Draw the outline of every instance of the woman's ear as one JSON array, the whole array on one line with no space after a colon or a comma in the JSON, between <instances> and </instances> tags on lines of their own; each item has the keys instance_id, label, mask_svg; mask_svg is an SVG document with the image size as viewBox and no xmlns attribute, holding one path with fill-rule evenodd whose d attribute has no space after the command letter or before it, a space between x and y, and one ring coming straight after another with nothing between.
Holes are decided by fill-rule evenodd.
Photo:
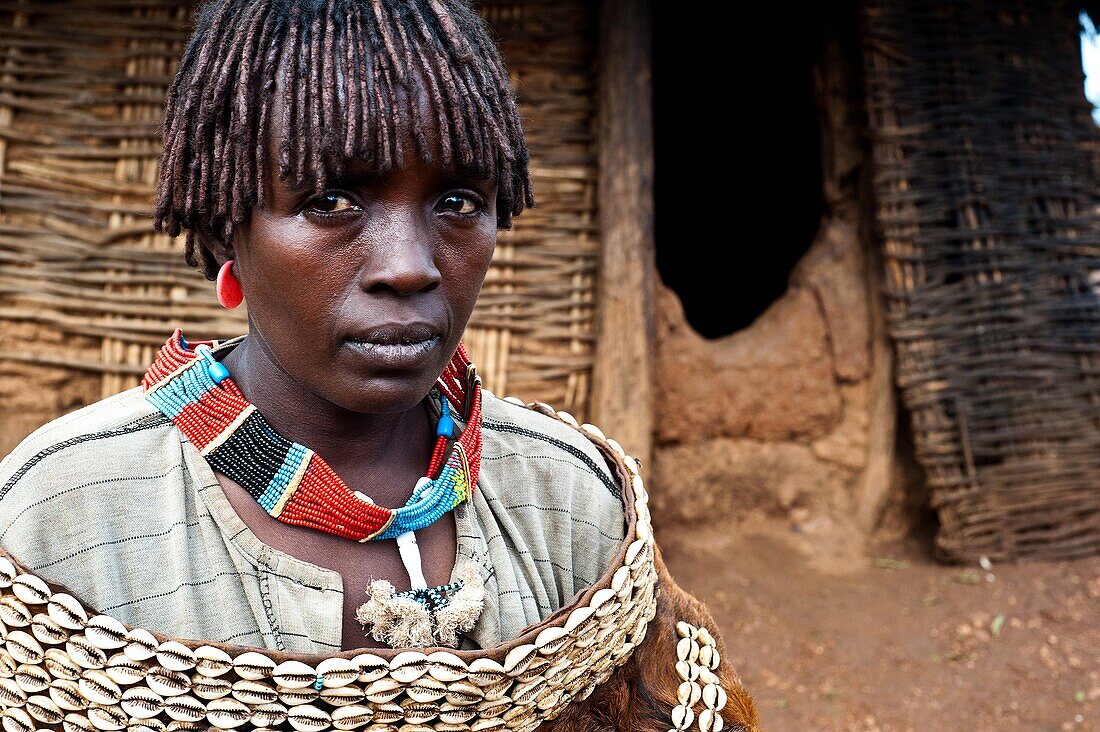
<instances>
[{"instance_id":1,"label":"woman's ear","mask_svg":"<svg viewBox=\"0 0 1100 732\"><path fill-rule=\"evenodd\" d=\"M196 229L195 234L199 244L209 252L214 258L218 266L231 259L235 259L235 249L231 243L226 243L222 238L204 230L200 227Z\"/></svg>"}]
</instances>

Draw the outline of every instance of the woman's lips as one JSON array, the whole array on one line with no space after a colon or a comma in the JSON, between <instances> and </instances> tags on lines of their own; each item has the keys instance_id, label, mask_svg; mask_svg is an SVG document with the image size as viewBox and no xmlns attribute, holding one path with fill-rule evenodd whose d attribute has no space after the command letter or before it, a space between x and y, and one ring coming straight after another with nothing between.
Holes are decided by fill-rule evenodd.
<instances>
[{"instance_id":1,"label":"woman's lips","mask_svg":"<svg viewBox=\"0 0 1100 732\"><path fill-rule=\"evenodd\" d=\"M413 369L424 364L443 340L439 329L427 323L412 323L410 324L388 324L365 329L354 335L345 338L346 345L361 358L375 368L404 369Z\"/></svg>"}]
</instances>

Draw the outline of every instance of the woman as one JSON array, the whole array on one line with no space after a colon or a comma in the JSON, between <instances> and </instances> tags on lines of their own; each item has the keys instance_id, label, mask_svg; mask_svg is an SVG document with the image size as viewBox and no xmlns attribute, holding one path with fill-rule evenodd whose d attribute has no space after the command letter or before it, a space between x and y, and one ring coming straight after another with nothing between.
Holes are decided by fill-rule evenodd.
<instances>
[{"instance_id":1,"label":"woman","mask_svg":"<svg viewBox=\"0 0 1100 732\"><path fill-rule=\"evenodd\" d=\"M310 728L433 723L435 729L491 728L496 722L525 730L556 716L561 730L712 728L754 724L752 705L720 658L709 615L669 579L653 550L637 467L595 430L579 431L551 410L526 408L484 392L460 341L492 257L497 232L534 202L523 135L506 71L481 19L458 0L285 2L218 0L203 7L168 96L155 226L174 236L187 231L187 261L203 268L227 308L248 301L249 334L218 344L175 331L149 368L141 386L56 420L29 437L0 466L0 545L31 572L14 580L3 622L35 631L8 637L8 653L25 664L47 663L33 641L62 643L79 671L85 705L70 712L69 726L110 728L139 719ZM11 692L14 724L52 723L66 691L48 696ZM87 621L65 594L55 599L30 573L68 590L102 614ZM232 686L212 688L206 673L233 655ZM199 642L184 645L122 629L116 621ZM429 656L390 649L451 646L463 655ZM129 707L111 659L127 668ZM36 626L32 599L49 608ZM267 649L248 656L228 643Z\"/></svg>"}]
</instances>

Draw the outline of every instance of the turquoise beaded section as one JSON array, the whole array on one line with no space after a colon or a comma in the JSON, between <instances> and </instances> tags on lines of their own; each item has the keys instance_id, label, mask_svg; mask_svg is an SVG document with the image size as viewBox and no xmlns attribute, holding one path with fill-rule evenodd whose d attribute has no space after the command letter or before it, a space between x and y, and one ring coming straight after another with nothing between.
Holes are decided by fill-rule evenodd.
<instances>
[{"instance_id":1,"label":"turquoise beaded section","mask_svg":"<svg viewBox=\"0 0 1100 732\"><path fill-rule=\"evenodd\" d=\"M379 540L394 538L405 532L419 530L431 525L443 515L458 506L463 499L460 489L466 482L459 453L461 447L456 443L450 456L436 479L423 485L420 489L414 491L406 505L396 510L393 521L385 530L374 538Z\"/></svg>"},{"instance_id":2,"label":"turquoise beaded section","mask_svg":"<svg viewBox=\"0 0 1100 732\"><path fill-rule=\"evenodd\" d=\"M186 407L199 401L204 394L215 388L216 384L210 375L207 365L201 360L197 360L189 367L170 381L153 391L146 394L146 398L163 413L171 419L175 419ZM199 349L200 356L209 353L209 349Z\"/></svg>"},{"instance_id":3,"label":"turquoise beaded section","mask_svg":"<svg viewBox=\"0 0 1100 732\"><path fill-rule=\"evenodd\" d=\"M270 514L288 487L292 479L303 463L311 457L309 449L298 443L293 443L290 448L283 463L273 477L265 490L257 500L260 505Z\"/></svg>"}]
</instances>

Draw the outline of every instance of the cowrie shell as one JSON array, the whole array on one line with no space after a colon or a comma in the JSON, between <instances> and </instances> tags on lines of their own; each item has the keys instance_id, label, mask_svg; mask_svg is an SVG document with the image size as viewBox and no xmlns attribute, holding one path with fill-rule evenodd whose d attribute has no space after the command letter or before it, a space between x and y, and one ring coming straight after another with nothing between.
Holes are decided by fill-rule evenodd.
<instances>
[{"instance_id":1,"label":"cowrie shell","mask_svg":"<svg viewBox=\"0 0 1100 732\"><path fill-rule=\"evenodd\" d=\"M720 711L725 707L727 700L727 694L720 684L709 684L703 689L702 696L705 705L709 708Z\"/></svg>"},{"instance_id":2,"label":"cowrie shell","mask_svg":"<svg viewBox=\"0 0 1100 732\"><path fill-rule=\"evenodd\" d=\"M716 645L715 641L708 629L704 627L700 627L698 630L698 639L701 645Z\"/></svg>"},{"instance_id":3,"label":"cowrie shell","mask_svg":"<svg viewBox=\"0 0 1100 732\"><path fill-rule=\"evenodd\" d=\"M683 660L681 660L676 663L675 668L681 679L688 681L696 681L699 677L699 668L696 664L692 664Z\"/></svg>"},{"instance_id":4,"label":"cowrie shell","mask_svg":"<svg viewBox=\"0 0 1100 732\"><path fill-rule=\"evenodd\" d=\"M25 664L18 667L13 677L16 683L22 690L28 694L35 694L48 688L52 680L50 675L47 670L40 665L33 665Z\"/></svg>"},{"instance_id":5,"label":"cowrie shell","mask_svg":"<svg viewBox=\"0 0 1100 732\"><path fill-rule=\"evenodd\" d=\"M121 622L109 616L101 614L90 618L85 625L84 634L93 645L104 650L111 650L121 648L126 645L127 630Z\"/></svg>"},{"instance_id":6,"label":"cowrie shell","mask_svg":"<svg viewBox=\"0 0 1100 732\"><path fill-rule=\"evenodd\" d=\"M360 666L353 660L335 657L322 660L317 666L316 670L322 677L324 687L329 688L342 687L356 680L360 672Z\"/></svg>"},{"instance_id":7,"label":"cowrie shell","mask_svg":"<svg viewBox=\"0 0 1100 732\"><path fill-rule=\"evenodd\" d=\"M682 705L678 705L672 709L671 716L674 728L678 730L685 730L689 728L694 720L695 716L693 711L689 708Z\"/></svg>"},{"instance_id":8,"label":"cowrie shell","mask_svg":"<svg viewBox=\"0 0 1100 732\"><path fill-rule=\"evenodd\" d=\"M191 686L189 678L181 672L174 671L158 666L154 666L146 673L146 684L154 691L164 697L177 696L188 692Z\"/></svg>"},{"instance_id":9,"label":"cowrie shell","mask_svg":"<svg viewBox=\"0 0 1100 732\"><path fill-rule=\"evenodd\" d=\"M95 729L87 717L82 714L71 713L65 715L62 723L64 732L91 732Z\"/></svg>"},{"instance_id":10,"label":"cowrie shell","mask_svg":"<svg viewBox=\"0 0 1100 732\"><path fill-rule=\"evenodd\" d=\"M61 709L71 711L80 711L87 708L88 702L81 693L76 681L63 679L53 681L49 690L49 696Z\"/></svg>"},{"instance_id":11,"label":"cowrie shell","mask_svg":"<svg viewBox=\"0 0 1100 732\"><path fill-rule=\"evenodd\" d=\"M413 729L407 731L418 730L418 726L437 717L439 712L439 705L428 702L419 702L411 699L407 699L401 703L402 712L407 725L411 725ZM426 729L434 731L430 726Z\"/></svg>"},{"instance_id":12,"label":"cowrie shell","mask_svg":"<svg viewBox=\"0 0 1100 732\"><path fill-rule=\"evenodd\" d=\"M439 718L442 723L460 726L468 723L477 716L477 710L472 708L458 708L444 707L440 709Z\"/></svg>"},{"instance_id":13,"label":"cowrie shell","mask_svg":"<svg viewBox=\"0 0 1100 732\"><path fill-rule=\"evenodd\" d=\"M251 651L242 654L233 659L233 667L240 678L255 680L262 679L271 675L276 666L273 660L257 652Z\"/></svg>"},{"instance_id":14,"label":"cowrie shell","mask_svg":"<svg viewBox=\"0 0 1100 732\"><path fill-rule=\"evenodd\" d=\"M50 699L46 696L36 695L29 698L26 704L25 709L33 719L44 724L55 725L61 722L64 716L62 710Z\"/></svg>"},{"instance_id":15,"label":"cowrie shell","mask_svg":"<svg viewBox=\"0 0 1100 732\"><path fill-rule=\"evenodd\" d=\"M109 678L117 684L126 686L140 682L144 679L146 671L146 664L133 660L123 652L118 652L109 658L104 669Z\"/></svg>"},{"instance_id":16,"label":"cowrie shell","mask_svg":"<svg viewBox=\"0 0 1100 732\"><path fill-rule=\"evenodd\" d=\"M207 707L206 719L212 724L220 729L232 729L248 722L251 716L251 712L247 706L233 699L224 698L211 701Z\"/></svg>"},{"instance_id":17,"label":"cowrie shell","mask_svg":"<svg viewBox=\"0 0 1100 732\"><path fill-rule=\"evenodd\" d=\"M515 703L524 706L533 703L546 686L546 680L538 677L528 682L517 685L512 691L511 696Z\"/></svg>"},{"instance_id":18,"label":"cowrie shell","mask_svg":"<svg viewBox=\"0 0 1100 732\"><path fill-rule=\"evenodd\" d=\"M34 732L35 728L34 724L27 712L23 709L19 708L11 708L4 711L0 725L5 732Z\"/></svg>"},{"instance_id":19,"label":"cowrie shell","mask_svg":"<svg viewBox=\"0 0 1100 732\"><path fill-rule=\"evenodd\" d=\"M459 707L469 706L480 702L484 697L484 691L479 687L466 681L457 681L448 685L447 691L445 697L449 704Z\"/></svg>"},{"instance_id":20,"label":"cowrie shell","mask_svg":"<svg viewBox=\"0 0 1100 732\"><path fill-rule=\"evenodd\" d=\"M331 722L331 717L327 712L315 706L307 704L291 708L287 714L287 720L292 727L299 732L318 732L328 727Z\"/></svg>"},{"instance_id":21,"label":"cowrie shell","mask_svg":"<svg viewBox=\"0 0 1100 732\"><path fill-rule=\"evenodd\" d=\"M389 669L388 664L385 660L378 656L370 653L367 653L358 655L351 660L359 667L359 671L358 681L362 683L369 683L379 679L387 674Z\"/></svg>"},{"instance_id":22,"label":"cowrie shell","mask_svg":"<svg viewBox=\"0 0 1100 732\"><path fill-rule=\"evenodd\" d=\"M0 588L10 587L15 578L18 574L12 562L5 557L0 556Z\"/></svg>"},{"instance_id":23,"label":"cowrie shell","mask_svg":"<svg viewBox=\"0 0 1100 732\"><path fill-rule=\"evenodd\" d=\"M125 714L119 709L113 706L104 706L92 704L88 709L86 713L91 723L96 729L108 731L119 730L125 728L128 720Z\"/></svg>"},{"instance_id":24,"label":"cowrie shell","mask_svg":"<svg viewBox=\"0 0 1100 732\"><path fill-rule=\"evenodd\" d=\"M44 650L41 645L35 638L25 631L18 630L9 632L6 645L7 650L18 663L39 664L43 659Z\"/></svg>"},{"instance_id":25,"label":"cowrie shell","mask_svg":"<svg viewBox=\"0 0 1100 732\"><path fill-rule=\"evenodd\" d=\"M364 693L366 698L371 702L380 703L388 702L402 693L403 689L403 685L395 679L387 677L373 682L366 688Z\"/></svg>"},{"instance_id":26,"label":"cowrie shell","mask_svg":"<svg viewBox=\"0 0 1100 732\"><path fill-rule=\"evenodd\" d=\"M403 719L404 713L402 709L399 705L391 703L384 703L375 708L374 713L374 722L378 724L385 724L395 722Z\"/></svg>"},{"instance_id":27,"label":"cowrie shell","mask_svg":"<svg viewBox=\"0 0 1100 732\"><path fill-rule=\"evenodd\" d=\"M156 718L142 719L131 718L127 728L127 732L166 732L166 725L162 721Z\"/></svg>"},{"instance_id":28,"label":"cowrie shell","mask_svg":"<svg viewBox=\"0 0 1100 732\"><path fill-rule=\"evenodd\" d=\"M136 628L129 631L126 636L126 643L123 652L127 657L135 661L144 661L154 657L159 647L156 639L149 631L142 628Z\"/></svg>"},{"instance_id":29,"label":"cowrie shell","mask_svg":"<svg viewBox=\"0 0 1100 732\"><path fill-rule=\"evenodd\" d=\"M602 430L595 426L589 423L583 423L580 429L589 435L594 436L602 440L606 441L606 437Z\"/></svg>"},{"instance_id":30,"label":"cowrie shell","mask_svg":"<svg viewBox=\"0 0 1100 732\"><path fill-rule=\"evenodd\" d=\"M534 644L540 654L547 655L553 654L560 650L570 638L568 633L562 626L550 626L541 631L536 638Z\"/></svg>"},{"instance_id":31,"label":"cowrie shell","mask_svg":"<svg viewBox=\"0 0 1100 732\"><path fill-rule=\"evenodd\" d=\"M406 685L405 692L410 699L417 702L431 702L442 698L446 693L446 685L428 675L422 677Z\"/></svg>"},{"instance_id":32,"label":"cowrie shell","mask_svg":"<svg viewBox=\"0 0 1100 732\"><path fill-rule=\"evenodd\" d=\"M172 719L186 722L196 722L202 720L206 714L206 706L199 700L187 694L166 699L164 708L165 713Z\"/></svg>"},{"instance_id":33,"label":"cowrie shell","mask_svg":"<svg viewBox=\"0 0 1100 732\"><path fill-rule=\"evenodd\" d=\"M240 702L251 705L271 704L278 701L279 696L275 689L259 681L247 680L241 680L232 684L232 696Z\"/></svg>"},{"instance_id":34,"label":"cowrie shell","mask_svg":"<svg viewBox=\"0 0 1100 732\"><path fill-rule=\"evenodd\" d=\"M473 660L470 664L467 676L469 680L481 687L487 687L495 684L506 678L506 672L504 667L492 659L481 657Z\"/></svg>"},{"instance_id":35,"label":"cowrie shell","mask_svg":"<svg viewBox=\"0 0 1100 732\"><path fill-rule=\"evenodd\" d=\"M724 728L724 721L720 714L710 708L704 710L699 714L698 721L701 732L721 732Z\"/></svg>"},{"instance_id":36,"label":"cowrie shell","mask_svg":"<svg viewBox=\"0 0 1100 732\"><path fill-rule=\"evenodd\" d=\"M233 660L228 653L216 647L205 645L194 649L196 660L196 669L199 674L210 677L219 677L234 668Z\"/></svg>"},{"instance_id":37,"label":"cowrie shell","mask_svg":"<svg viewBox=\"0 0 1100 732\"><path fill-rule=\"evenodd\" d=\"M451 682L466 678L468 670L466 665L457 655L444 651L437 651L427 656L428 666L428 673L434 678L443 682Z\"/></svg>"},{"instance_id":38,"label":"cowrie shell","mask_svg":"<svg viewBox=\"0 0 1100 732\"><path fill-rule=\"evenodd\" d=\"M0 620L9 628L25 627L31 623L33 615L25 603L12 596L8 595L0 599Z\"/></svg>"},{"instance_id":39,"label":"cowrie shell","mask_svg":"<svg viewBox=\"0 0 1100 732\"><path fill-rule=\"evenodd\" d=\"M22 706L27 701L27 695L17 684L14 679L8 678L0 678L0 705L7 707L15 707Z\"/></svg>"},{"instance_id":40,"label":"cowrie shell","mask_svg":"<svg viewBox=\"0 0 1100 732\"><path fill-rule=\"evenodd\" d=\"M120 704L123 710L132 717L139 719L145 719L154 717L164 709L164 698L147 687L134 687L126 690L122 696Z\"/></svg>"},{"instance_id":41,"label":"cowrie shell","mask_svg":"<svg viewBox=\"0 0 1100 732\"><path fill-rule=\"evenodd\" d=\"M699 700L702 694L702 690L697 682L685 681L680 684L677 693L677 699L680 705L689 707L693 707Z\"/></svg>"},{"instance_id":42,"label":"cowrie shell","mask_svg":"<svg viewBox=\"0 0 1100 732\"><path fill-rule=\"evenodd\" d=\"M689 638L681 638L677 645L677 656L678 660L685 660L694 663L699 659L700 651L699 645L694 641Z\"/></svg>"},{"instance_id":43,"label":"cowrie shell","mask_svg":"<svg viewBox=\"0 0 1100 732\"><path fill-rule=\"evenodd\" d=\"M87 613L76 598L66 593L57 593L52 595L47 605L47 614L63 627L72 630L82 630L88 619Z\"/></svg>"},{"instance_id":44,"label":"cowrie shell","mask_svg":"<svg viewBox=\"0 0 1100 732\"><path fill-rule=\"evenodd\" d=\"M165 668L175 671L187 671L196 666L196 655L191 649L176 641L169 640L159 645L156 655L157 661Z\"/></svg>"},{"instance_id":45,"label":"cowrie shell","mask_svg":"<svg viewBox=\"0 0 1100 732\"><path fill-rule=\"evenodd\" d=\"M288 706L294 706L311 703L317 699L319 695L317 690L312 687L296 688L278 687L279 700Z\"/></svg>"},{"instance_id":46,"label":"cowrie shell","mask_svg":"<svg viewBox=\"0 0 1100 732\"><path fill-rule=\"evenodd\" d=\"M7 650L0 648L0 677L9 677L13 675L17 666L19 665ZM64 653L58 649L48 649L45 654L48 657L51 650ZM6 641L6 637L2 639Z\"/></svg>"},{"instance_id":47,"label":"cowrie shell","mask_svg":"<svg viewBox=\"0 0 1100 732\"><path fill-rule=\"evenodd\" d=\"M249 722L254 726L260 728L264 728L275 727L282 724L287 719L287 708L281 704L276 703L258 705L254 710Z\"/></svg>"},{"instance_id":48,"label":"cowrie shell","mask_svg":"<svg viewBox=\"0 0 1100 732\"><path fill-rule=\"evenodd\" d=\"M280 686L292 689L308 687L314 685L318 671L311 666L295 660L289 660L275 666L272 672L272 677Z\"/></svg>"},{"instance_id":49,"label":"cowrie shell","mask_svg":"<svg viewBox=\"0 0 1100 732\"><path fill-rule=\"evenodd\" d=\"M121 699L122 693L120 687L101 669L89 669L84 672L78 682L78 687L82 695L92 703L106 706L115 704Z\"/></svg>"},{"instance_id":50,"label":"cowrie shell","mask_svg":"<svg viewBox=\"0 0 1100 732\"><path fill-rule=\"evenodd\" d=\"M31 620L31 632L41 643L53 645L62 643L67 639L68 635L67 629L64 628L46 613L36 613Z\"/></svg>"},{"instance_id":51,"label":"cowrie shell","mask_svg":"<svg viewBox=\"0 0 1100 732\"><path fill-rule=\"evenodd\" d=\"M40 578L34 575L26 574L20 574L12 582L11 589L18 598L27 604L45 604L50 598L52 593L46 583Z\"/></svg>"},{"instance_id":52,"label":"cowrie shell","mask_svg":"<svg viewBox=\"0 0 1100 732\"><path fill-rule=\"evenodd\" d=\"M374 714L373 710L367 707L359 705L350 705L334 710L331 715L332 723L333 727L340 730L352 730L364 726L372 721Z\"/></svg>"},{"instance_id":53,"label":"cowrie shell","mask_svg":"<svg viewBox=\"0 0 1100 732\"><path fill-rule=\"evenodd\" d=\"M208 700L220 698L230 695L232 688L231 684L228 680L221 678L207 677L200 674L193 679L192 691L197 697Z\"/></svg>"},{"instance_id":54,"label":"cowrie shell","mask_svg":"<svg viewBox=\"0 0 1100 732\"><path fill-rule=\"evenodd\" d=\"M537 648L531 644L524 644L510 650L506 657L504 663L504 669L507 674L513 676L517 676L525 671L537 654Z\"/></svg>"},{"instance_id":55,"label":"cowrie shell","mask_svg":"<svg viewBox=\"0 0 1100 732\"><path fill-rule=\"evenodd\" d=\"M50 648L45 651L44 656L43 665L52 676L58 679L65 679L74 680L79 677L83 669L78 665L60 648Z\"/></svg>"},{"instance_id":56,"label":"cowrie shell","mask_svg":"<svg viewBox=\"0 0 1100 732\"><path fill-rule=\"evenodd\" d=\"M580 426L578 420L570 413L566 411L558 411L557 415L559 419L572 427L577 428Z\"/></svg>"},{"instance_id":57,"label":"cowrie shell","mask_svg":"<svg viewBox=\"0 0 1100 732\"><path fill-rule=\"evenodd\" d=\"M345 685L338 687L327 687L322 689L319 696L321 700L334 707L346 706L362 702L364 698L364 694L362 690L356 686Z\"/></svg>"},{"instance_id":58,"label":"cowrie shell","mask_svg":"<svg viewBox=\"0 0 1100 732\"><path fill-rule=\"evenodd\" d=\"M408 683L418 678L426 673L428 669L427 657L422 653L414 651L405 651L394 657L390 663L390 676L401 683Z\"/></svg>"}]
</instances>

